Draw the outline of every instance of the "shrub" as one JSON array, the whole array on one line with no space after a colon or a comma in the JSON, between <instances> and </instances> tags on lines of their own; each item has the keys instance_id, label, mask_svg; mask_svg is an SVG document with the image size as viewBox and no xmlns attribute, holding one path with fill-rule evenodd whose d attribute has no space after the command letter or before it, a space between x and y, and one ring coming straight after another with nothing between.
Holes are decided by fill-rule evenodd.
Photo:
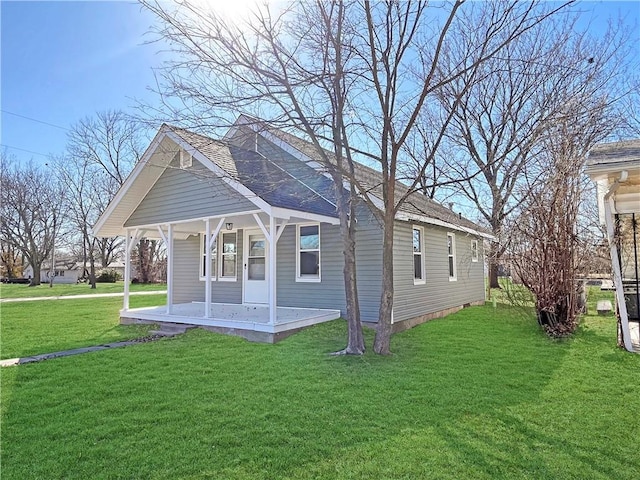
<instances>
[{"instance_id":1,"label":"shrub","mask_svg":"<svg viewBox=\"0 0 640 480\"><path fill-rule=\"evenodd\" d=\"M120 276L118 272L114 270L103 270L97 278L96 276L96 282L101 283L114 283L119 280L120 280Z\"/></svg>"}]
</instances>

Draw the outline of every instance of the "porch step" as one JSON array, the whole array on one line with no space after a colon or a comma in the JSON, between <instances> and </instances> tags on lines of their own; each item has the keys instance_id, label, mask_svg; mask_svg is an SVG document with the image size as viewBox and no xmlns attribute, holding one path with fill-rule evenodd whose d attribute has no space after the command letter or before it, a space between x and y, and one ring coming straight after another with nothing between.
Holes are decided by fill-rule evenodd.
<instances>
[{"instance_id":1,"label":"porch step","mask_svg":"<svg viewBox=\"0 0 640 480\"><path fill-rule=\"evenodd\" d=\"M196 325L183 324L175 323L164 323L164 322L159 325L161 327L157 330L153 330L148 333L155 335L168 336L172 336L185 333L188 329L195 328Z\"/></svg>"}]
</instances>

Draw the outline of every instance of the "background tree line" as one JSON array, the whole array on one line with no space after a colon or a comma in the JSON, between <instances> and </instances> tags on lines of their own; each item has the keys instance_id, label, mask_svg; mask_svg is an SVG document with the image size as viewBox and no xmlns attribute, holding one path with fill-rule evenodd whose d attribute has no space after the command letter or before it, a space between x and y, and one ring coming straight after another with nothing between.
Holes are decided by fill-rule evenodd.
<instances>
[{"instance_id":1,"label":"background tree line","mask_svg":"<svg viewBox=\"0 0 640 480\"><path fill-rule=\"evenodd\" d=\"M26 165L16 164L6 152L2 152L1 178L2 184L1 228L3 274L10 278L21 275L21 268L29 264L33 270L31 285L40 285L42 264L46 263L48 268L54 269L56 255L77 259L82 265L82 278L95 288L97 270L105 270L115 262L123 260L123 238L98 238L93 235L91 228L122 185L135 164L139 161L145 146L145 128L141 123L120 111L106 111L81 120L69 129L66 151L62 155L52 156L44 166L32 162ZM141 239L133 253L136 280L146 283L164 279L164 247L155 241Z\"/></svg>"}]
</instances>

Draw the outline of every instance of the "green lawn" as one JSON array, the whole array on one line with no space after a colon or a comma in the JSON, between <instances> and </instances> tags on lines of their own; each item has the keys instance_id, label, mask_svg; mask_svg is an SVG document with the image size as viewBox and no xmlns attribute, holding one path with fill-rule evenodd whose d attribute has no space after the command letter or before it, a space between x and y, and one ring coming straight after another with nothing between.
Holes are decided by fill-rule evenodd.
<instances>
[{"instance_id":1,"label":"green lawn","mask_svg":"<svg viewBox=\"0 0 640 480\"><path fill-rule=\"evenodd\" d=\"M241 339L195 330L174 339L2 369L2 479L105 479L110 478L181 479L420 479L427 478L450 479L635 479L640 478L639 436L636 417L640 407L639 357L616 348L614 316L586 318L573 339L551 342L540 333L534 321L500 304L496 310L491 305L473 307L394 336L392 343L393 356L333 357L326 354L343 346L346 328L341 320L310 328L275 345L251 344ZM373 336L367 331L368 346Z\"/></svg>"},{"instance_id":2,"label":"green lawn","mask_svg":"<svg viewBox=\"0 0 640 480\"><path fill-rule=\"evenodd\" d=\"M47 284L32 287L22 284L4 284L0 283L0 298L16 298L39 297L64 296L87 294L122 293L124 290L124 282L120 281L115 283L96 283L96 289L91 289L88 284L56 284L51 287ZM166 290L166 284L131 284L130 291L135 292Z\"/></svg>"},{"instance_id":3,"label":"green lawn","mask_svg":"<svg viewBox=\"0 0 640 480\"><path fill-rule=\"evenodd\" d=\"M149 330L149 326L119 326L119 311L122 307L122 297L108 298L49 300L0 304L0 331L1 335L0 358L4 359L45 353L100 344L134 338L142 336ZM166 295L144 295L130 297L131 308L158 305L166 303Z\"/></svg>"}]
</instances>

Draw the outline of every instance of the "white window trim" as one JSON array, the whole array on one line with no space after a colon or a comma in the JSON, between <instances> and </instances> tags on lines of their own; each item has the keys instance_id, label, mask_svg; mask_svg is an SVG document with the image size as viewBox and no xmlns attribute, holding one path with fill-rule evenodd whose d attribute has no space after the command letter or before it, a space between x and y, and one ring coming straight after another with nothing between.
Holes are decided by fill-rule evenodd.
<instances>
[{"instance_id":1,"label":"white window trim","mask_svg":"<svg viewBox=\"0 0 640 480\"><path fill-rule=\"evenodd\" d=\"M217 263L218 267L217 275L218 277L218 281L225 282L236 282L238 278L238 256L238 230L221 230L218 235L218 251L219 259ZM234 272L234 276L223 276L222 273L223 262L225 254L223 252L223 234L235 234L235 241L236 249L234 254L236 261L236 267Z\"/></svg>"},{"instance_id":2,"label":"white window trim","mask_svg":"<svg viewBox=\"0 0 640 480\"><path fill-rule=\"evenodd\" d=\"M424 229L422 226L412 225L411 245L411 249L413 254L412 263L413 275L413 281L414 285L421 285L426 283L425 260L425 252ZM418 253L413 251L413 230L418 230L420 233L420 252ZM420 254L421 260L421 278L415 278L415 256Z\"/></svg>"},{"instance_id":3,"label":"white window trim","mask_svg":"<svg viewBox=\"0 0 640 480\"><path fill-rule=\"evenodd\" d=\"M322 265L321 264L321 230L320 223L305 223L296 225L296 263L295 280L296 282L317 283L321 282ZM308 226L318 226L318 250L319 270L317 277L300 276L300 255L301 251L316 251L316 249L310 250L300 250L300 228Z\"/></svg>"},{"instance_id":4,"label":"white window trim","mask_svg":"<svg viewBox=\"0 0 640 480\"><path fill-rule=\"evenodd\" d=\"M199 232L199 250L200 254L199 259L200 257L199 268L199 281L206 281L206 276L203 270L206 255L204 243L206 235L207 234L203 232ZM216 271L212 272L211 281L217 281L217 267ZM218 266L218 259L216 253L216 266ZM213 259L215 255L211 254L211 259Z\"/></svg>"},{"instance_id":5,"label":"white window trim","mask_svg":"<svg viewBox=\"0 0 640 480\"><path fill-rule=\"evenodd\" d=\"M471 261L475 263L479 262L479 249L478 240L476 239L472 239L471 242Z\"/></svg>"},{"instance_id":6,"label":"white window trim","mask_svg":"<svg viewBox=\"0 0 640 480\"><path fill-rule=\"evenodd\" d=\"M449 274L449 281L457 281L456 245L455 233L447 232L447 270ZM449 268L449 258L453 258L453 276L451 276ZM449 254L448 249L448 240L451 236L451 248L452 252L453 253Z\"/></svg>"}]
</instances>

